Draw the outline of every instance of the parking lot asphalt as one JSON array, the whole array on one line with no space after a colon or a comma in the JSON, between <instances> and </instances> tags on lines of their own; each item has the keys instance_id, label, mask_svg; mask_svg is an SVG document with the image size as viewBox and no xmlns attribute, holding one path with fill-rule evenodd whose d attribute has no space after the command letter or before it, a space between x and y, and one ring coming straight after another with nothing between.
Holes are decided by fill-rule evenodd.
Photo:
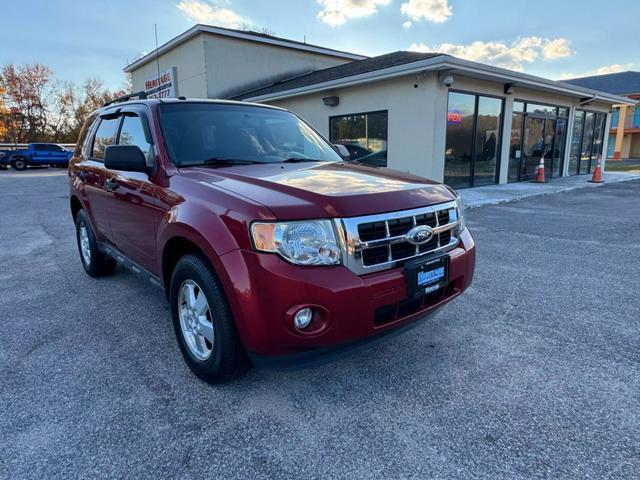
<instances>
[{"instance_id":1,"label":"parking lot asphalt","mask_svg":"<svg viewBox=\"0 0 640 480\"><path fill-rule=\"evenodd\" d=\"M80 264L68 204L65 171L31 170L0 174L0 478L212 478L237 479L298 478L312 479L449 478L559 478L602 479L640 478L640 182L636 181L552 195L469 211L467 220L479 246L475 284L461 297L412 330L325 365L293 371L253 370L237 381L213 388L191 375L177 348L163 292L119 268L114 276L98 280L87 277Z\"/></svg>"}]
</instances>

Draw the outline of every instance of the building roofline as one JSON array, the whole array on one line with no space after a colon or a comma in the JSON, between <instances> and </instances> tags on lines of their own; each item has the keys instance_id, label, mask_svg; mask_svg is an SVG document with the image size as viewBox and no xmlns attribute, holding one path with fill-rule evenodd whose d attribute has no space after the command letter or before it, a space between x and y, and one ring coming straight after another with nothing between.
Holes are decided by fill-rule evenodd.
<instances>
[{"instance_id":1,"label":"building roofline","mask_svg":"<svg viewBox=\"0 0 640 480\"><path fill-rule=\"evenodd\" d=\"M633 104L637 103L628 98L544 78L466 60L444 54L439 56L373 71L291 89L246 98L247 101L260 102L277 100L315 93L335 88L359 85L376 81L429 71L452 70L452 73L470 74L477 77L504 83L511 83L515 86L520 86L564 94L577 97L589 97L591 101L598 100L614 104Z\"/></svg>"},{"instance_id":2,"label":"building roofline","mask_svg":"<svg viewBox=\"0 0 640 480\"><path fill-rule=\"evenodd\" d=\"M368 58L366 56L338 50L327 48L320 46L287 39L253 32L247 31L248 32L201 24L197 24L186 31L170 40L158 48L157 54L161 55L192 38L201 33L206 33L256 42L276 46L309 52L329 56L351 60L362 60ZM156 59L156 50L154 50L123 68L124 72L128 73L137 68Z\"/></svg>"}]
</instances>

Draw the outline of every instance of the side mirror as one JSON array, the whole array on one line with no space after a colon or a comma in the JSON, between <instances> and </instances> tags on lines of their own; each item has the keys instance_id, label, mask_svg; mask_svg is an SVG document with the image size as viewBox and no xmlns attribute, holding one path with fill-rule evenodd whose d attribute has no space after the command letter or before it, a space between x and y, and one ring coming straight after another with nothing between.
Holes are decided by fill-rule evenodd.
<instances>
[{"instance_id":1,"label":"side mirror","mask_svg":"<svg viewBox=\"0 0 640 480\"><path fill-rule=\"evenodd\" d=\"M339 155L346 161L350 161L350 154L348 150L344 145L340 144L334 144L334 147Z\"/></svg>"},{"instance_id":2,"label":"side mirror","mask_svg":"<svg viewBox=\"0 0 640 480\"><path fill-rule=\"evenodd\" d=\"M128 171L133 172L141 172L146 173L148 169L145 156L139 147L134 145L111 145L106 147L104 157L104 162L105 168L112 170Z\"/></svg>"}]
</instances>

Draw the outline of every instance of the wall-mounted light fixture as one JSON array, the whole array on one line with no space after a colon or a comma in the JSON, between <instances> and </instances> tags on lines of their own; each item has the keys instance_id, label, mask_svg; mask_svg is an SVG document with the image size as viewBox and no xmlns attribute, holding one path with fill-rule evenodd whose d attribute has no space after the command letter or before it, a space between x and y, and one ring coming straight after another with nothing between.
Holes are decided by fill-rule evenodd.
<instances>
[{"instance_id":1,"label":"wall-mounted light fixture","mask_svg":"<svg viewBox=\"0 0 640 480\"><path fill-rule=\"evenodd\" d=\"M322 98L324 105L331 107L335 107L335 106L339 105L339 97L337 96L330 96Z\"/></svg>"},{"instance_id":2,"label":"wall-mounted light fixture","mask_svg":"<svg viewBox=\"0 0 640 480\"><path fill-rule=\"evenodd\" d=\"M504 93L509 95L513 94L514 90L513 85L509 83L504 85Z\"/></svg>"}]
</instances>

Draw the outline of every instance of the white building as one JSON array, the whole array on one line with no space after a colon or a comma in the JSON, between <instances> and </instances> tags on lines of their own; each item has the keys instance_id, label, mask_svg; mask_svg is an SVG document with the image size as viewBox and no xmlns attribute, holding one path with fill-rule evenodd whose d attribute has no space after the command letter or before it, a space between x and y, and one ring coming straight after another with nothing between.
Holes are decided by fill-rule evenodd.
<instances>
[{"instance_id":1,"label":"white building","mask_svg":"<svg viewBox=\"0 0 640 480\"><path fill-rule=\"evenodd\" d=\"M544 152L547 177L591 173L599 155L606 150L612 104L634 104L627 98L436 53L397 52L371 58L261 34L197 25L171 41L125 68L132 76L134 90L147 90L154 94L200 98L227 98L266 103L286 108L300 115L333 142L347 145L353 156L369 162L443 181L457 188L530 180ZM158 86L158 71L162 80Z\"/></svg>"}]
</instances>

